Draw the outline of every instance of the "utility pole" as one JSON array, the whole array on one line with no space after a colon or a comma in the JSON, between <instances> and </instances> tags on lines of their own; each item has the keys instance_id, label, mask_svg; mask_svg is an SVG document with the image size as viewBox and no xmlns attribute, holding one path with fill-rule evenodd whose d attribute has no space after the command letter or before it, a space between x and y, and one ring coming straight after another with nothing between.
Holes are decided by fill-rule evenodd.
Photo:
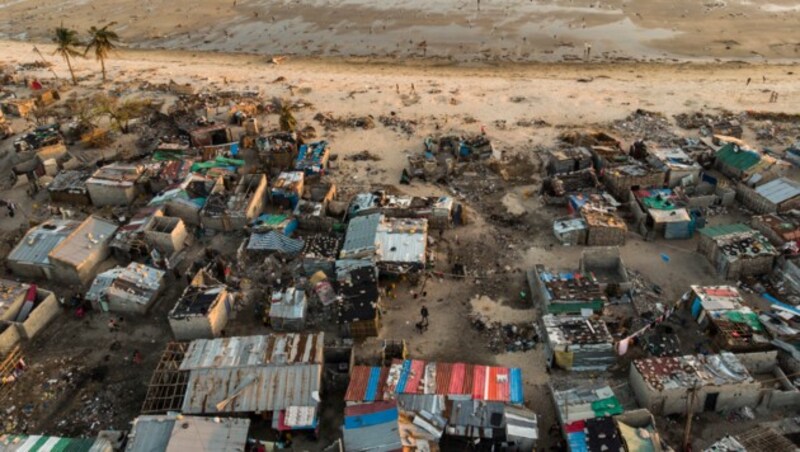
<instances>
[{"instance_id":1,"label":"utility pole","mask_svg":"<svg viewBox=\"0 0 800 452\"><path fill-rule=\"evenodd\" d=\"M693 408L695 401L698 388L696 382L692 387L688 389L687 405L686 410L686 421L683 444L683 452L691 452L691 433L693 414Z\"/></svg>"}]
</instances>

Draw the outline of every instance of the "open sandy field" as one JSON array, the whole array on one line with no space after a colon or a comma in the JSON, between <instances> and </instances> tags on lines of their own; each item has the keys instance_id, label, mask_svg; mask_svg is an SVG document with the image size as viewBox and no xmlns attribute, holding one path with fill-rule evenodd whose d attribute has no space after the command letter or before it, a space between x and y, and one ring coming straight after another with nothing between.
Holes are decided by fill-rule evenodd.
<instances>
[{"instance_id":1,"label":"open sandy field","mask_svg":"<svg viewBox=\"0 0 800 452\"><path fill-rule=\"evenodd\" d=\"M337 56L387 60L422 56L457 62L552 61L583 59L587 43L592 48L590 57L595 60L735 60L776 61L796 58L800 47L800 3L792 0L411 0L220 0L208 1L176 0L1 0L0 5L0 37L22 40L48 40L51 29L60 23L83 31L94 25L115 21L123 39L134 47L240 52L266 55Z\"/></svg>"}]
</instances>

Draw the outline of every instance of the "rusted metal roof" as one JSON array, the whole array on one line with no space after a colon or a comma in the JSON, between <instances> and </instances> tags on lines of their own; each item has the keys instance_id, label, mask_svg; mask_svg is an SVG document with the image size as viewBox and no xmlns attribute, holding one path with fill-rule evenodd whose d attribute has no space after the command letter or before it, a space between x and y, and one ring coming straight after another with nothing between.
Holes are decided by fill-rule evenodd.
<instances>
[{"instance_id":1,"label":"rusted metal roof","mask_svg":"<svg viewBox=\"0 0 800 452\"><path fill-rule=\"evenodd\" d=\"M385 367L355 366L352 370L348 387L345 397L345 401L366 402L379 401L384 399L384 394L389 368Z\"/></svg>"},{"instance_id":2,"label":"rusted metal roof","mask_svg":"<svg viewBox=\"0 0 800 452\"><path fill-rule=\"evenodd\" d=\"M291 406L318 406L321 386L322 364L298 364L296 365L269 365L262 367L218 368L195 369L191 371L182 409L185 414L245 413L257 413L284 410Z\"/></svg>"},{"instance_id":3,"label":"rusted metal roof","mask_svg":"<svg viewBox=\"0 0 800 452\"><path fill-rule=\"evenodd\" d=\"M181 364L180 370L189 370L213 368L236 368L274 365L323 364L324 333L304 334L296 334L292 333L255 336L232 337L196 340L191 343Z\"/></svg>"}]
</instances>

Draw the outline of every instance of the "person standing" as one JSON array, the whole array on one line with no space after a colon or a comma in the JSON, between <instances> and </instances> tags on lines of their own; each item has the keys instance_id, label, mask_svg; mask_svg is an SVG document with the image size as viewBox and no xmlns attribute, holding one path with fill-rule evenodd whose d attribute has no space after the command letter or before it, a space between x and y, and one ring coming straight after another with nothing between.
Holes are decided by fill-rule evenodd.
<instances>
[{"instance_id":1,"label":"person standing","mask_svg":"<svg viewBox=\"0 0 800 452\"><path fill-rule=\"evenodd\" d=\"M422 305L420 312L422 318L421 323L421 324L426 330L429 324L429 312L426 306Z\"/></svg>"}]
</instances>

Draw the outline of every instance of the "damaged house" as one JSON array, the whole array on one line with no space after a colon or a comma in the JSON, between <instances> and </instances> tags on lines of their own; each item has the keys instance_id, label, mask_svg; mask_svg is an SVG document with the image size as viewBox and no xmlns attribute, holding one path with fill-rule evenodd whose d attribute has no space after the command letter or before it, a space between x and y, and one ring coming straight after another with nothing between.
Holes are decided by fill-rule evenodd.
<instances>
[{"instance_id":1,"label":"damaged house","mask_svg":"<svg viewBox=\"0 0 800 452\"><path fill-rule=\"evenodd\" d=\"M748 352L768 350L772 349L771 340L759 318L759 314L746 306L738 290L732 286L695 286L691 287L691 315L703 329L707 330L717 349L733 352Z\"/></svg>"},{"instance_id":2,"label":"damaged house","mask_svg":"<svg viewBox=\"0 0 800 452\"><path fill-rule=\"evenodd\" d=\"M728 352L717 355L690 355L677 357L644 358L634 360L630 367L629 382L639 405L657 415L682 414L687 411L687 407L694 413L727 411L747 406L752 407L757 406L761 395L761 384L755 380L737 355ZM692 390L695 394L690 397Z\"/></svg>"},{"instance_id":3,"label":"damaged house","mask_svg":"<svg viewBox=\"0 0 800 452\"><path fill-rule=\"evenodd\" d=\"M370 265L350 270L347 274L338 284L338 298L336 304L336 320L342 327L344 334L357 340L378 336L381 326L380 294L376 269Z\"/></svg>"},{"instance_id":4,"label":"damaged house","mask_svg":"<svg viewBox=\"0 0 800 452\"><path fill-rule=\"evenodd\" d=\"M698 244L698 252L705 256L721 277L734 280L749 276L755 276L771 272L775 259L779 254L773 245L760 233L743 224L731 224L712 227L707 227L700 230L700 240Z\"/></svg>"},{"instance_id":5,"label":"damaged house","mask_svg":"<svg viewBox=\"0 0 800 452\"><path fill-rule=\"evenodd\" d=\"M593 204L587 204L580 208L580 214L587 227L586 245L591 246L620 246L625 244L626 237L628 229L626 224L623 219L618 216L615 211L605 207L598 207Z\"/></svg>"},{"instance_id":6,"label":"damaged house","mask_svg":"<svg viewBox=\"0 0 800 452\"><path fill-rule=\"evenodd\" d=\"M619 433L614 422L614 416L624 413L623 407L611 387L592 384L583 384L579 387L564 389L557 389L551 386L550 390L556 410L557 420L561 431L567 442L569 451L587 451L595 452L624 450Z\"/></svg>"},{"instance_id":7,"label":"damaged house","mask_svg":"<svg viewBox=\"0 0 800 452\"><path fill-rule=\"evenodd\" d=\"M53 275L54 279L72 284L85 285L95 277L98 266L111 254L109 245L117 229L117 224L96 216L90 216L83 222L62 241L52 249L48 255L49 261L53 268Z\"/></svg>"},{"instance_id":8,"label":"damaged house","mask_svg":"<svg viewBox=\"0 0 800 452\"><path fill-rule=\"evenodd\" d=\"M66 170L58 173L48 185L47 190L51 201L55 203L61 203L77 205L88 205L92 204L89 194L86 182L91 176L89 172L77 170Z\"/></svg>"},{"instance_id":9,"label":"damaged house","mask_svg":"<svg viewBox=\"0 0 800 452\"><path fill-rule=\"evenodd\" d=\"M200 214L208 198L215 183L214 179L195 174L191 174L177 186L170 187L151 199L148 206L163 206L168 216L181 218L186 223L193 226L199 226L201 222Z\"/></svg>"},{"instance_id":10,"label":"damaged house","mask_svg":"<svg viewBox=\"0 0 800 452\"><path fill-rule=\"evenodd\" d=\"M26 284L13 281L0 279L0 356L5 356L15 348L20 341L32 339L54 319L60 314L62 309L53 292L38 287L34 284Z\"/></svg>"},{"instance_id":11,"label":"damaged house","mask_svg":"<svg viewBox=\"0 0 800 452\"><path fill-rule=\"evenodd\" d=\"M666 176L664 183L667 187L672 188L684 184L686 180L691 184L697 183L700 179L700 175L702 170L702 166L680 148L672 148L670 149L648 149L648 154L647 162L653 167L664 172Z\"/></svg>"},{"instance_id":12,"label":"damaged house","mask_svg":"<svg viewBox=\"0 0 800 452\"><path fill-rule=\"evenodd\" d=\"M545 354L549 367L557 366L565 370L582 371L604 371L616 363L616 355L614 347L614 341L604 321L580 316L556 316L548 313L542 317L544 336Z\"/></svg>"},{"instance_id":13,"label":"damaged house","mask_svg":"<svg viewBox=\"0 0 800 452\"><path fill-rule=\"evenodd\" d=\"M227 144L235 141L230 128L223 124L213 124L207 126L201 127L193 130L189 133L192 146L197 147L215 146Z\"/></svg>"},{"instance_id":14,"label":"damaged house","mask_svg":"<svg viewBox=\"0 0 800 452\"><path fill-rule=\"evenodd\" d=\"M272 203L283 208L290 209L294 209L298 204L303 194L305 178L305 173L301 171L295 171L291 172L281 172L277 178L273 182L271 192Z\"/></svg>"},{"instance_id":15,"label":"damaged house","mask_svg":"<svg viewBox=\"0 0 800 452\"><path fill-rule=\"evenodd\" d=\"M261 213L264 207L267 187L267 177L262 174L248 174L241 177L237 184L234 178L219 177L209 195L201 212L201 222L205 228L218 231L224 231L241 230Z\"/></svg>"},{"instance_id":16,"label":"damaged house","mask_svg":"<svg viewBox=\"0 0 800 452\"><path fill-rule=\"evenodd\" d=\"M766 214L752 217L751 222L751 226L765 236L775 247L782 248L788 243L797 243L800 239L800 220L795 215L783 214Z\"/></svg>"},{"instance_id":17,"label":"damaged house","mask_svg":"<svg viewBox=\"0 0 800 452\"><path fill-rule=\"evenodd\" d=\"M547 313L558 314L581 314L583 310L590 310L595 313L601 313L608 299L598 280L590 273L586 274L572 271L550 271L542 265L536 265L533 270L528 271L527 276L529 286L534 298Z\"/></svg>"},{"instance_id":18,"label":"damaged house","mask_svg":"<svg viewBox=\"0 0 800 452\"><path fill-rule=\"evenodd\" d=\"M673 193L671 189L641 189L632 192L631 208L635 221L635 227L647 241L660 237L667 239L687 239L692 237L695 227L695 223L688 210L680 206L679 200Z\"/></svg>"},{"instance_id":19,"label":"damaged house","mask_svg":"<svg viewBox=\"0 0 800 452\"><path fill-rule=\"evenodd\" d=\"M613 167L605 170L602 178L606 188L611 195L618 199L624 200L629 198L630 191L648 187L659 187L663 186L665 178L665 171L639 162Z\"/></svg>"},{"instance_id":20,"label":"damaged house","mask_svg":"<svg viewBox=\"0 0 800 452\"><path fill-rule=\"evenodd\" d=\"M7 264L15 275L30 279L54 279L53 266L50 261L49 256L50 252L80 226L81 221L52 219L30 229L11 252L7 255Z\"/></svg>"},{"instance_id":21,"label":"damaged house","mask_svg":"<svg viewBox=\"0 0 800 452\"><path fill-rule=\"evenodd\" d=\"M205 270L200 270L192 280L168 315L170 326L176 339L183 340L218 337L227 323L234 301L233 294L229 293L226 285L216 280Z\"/></svg>"},{"instance_id":22,"label":"damaged house","mask_svg":"<svg viewBox=\"0 0 800 452\"><path fill-rule=\"evenodd\" d=\"M92 285L85 295L86 299L92 303L93 309L103 312L117 312L145 314L160 293L164 285L164 271L134 262L125 267L117 267L97 275Z\"/></svg>"},{"instance_id":23,"label":"damaged house","mask_svg":"<svg viewBox=\"0 0 800 452\"><path fill-rule=\"evenodd\" d=\"M566 174L589 169L593 167L593 158L590 150L585 147L575 147L571 148L550 151L548 155L546 168L548 175Z\"/></svg>"},{"instance_id":24,"label":"damaged house","mask_svg":"<svg viewBox=\"0 0 800 452\"><path fill-rule=\"evenodd\" d=\"M335 263L341 247L341 241L339 237L332 235L318 234L304 237L304 247L301 253L303 260L303 268L306 275L312 275L318 271L322 271L331 278L335 275Z\"/></svg>"},{"instance_id":25,"label":"damaged house","mask_svg":"<svg viewBox=\"0 0 800 452\"><path fill-rule=\"evenodd\" d=\"M736 189L737 193L737 197L745 208L749 209L761 214L770 213L781 213L800 208L800 183L790 179L781 177L765 183L754 188L750 188L743 184L739 184Z\"/></svg>"},{"instance_id":26,"label":"damaged house","mask_svg":"<svg viewBox=\"0 0 800 452\"><path fill-rule=\"evenodd\" d=\"M179 217L155 216L144 226L144 237L147 244L169 258L184 249L187 241L190 237L185 224Z\"/></svg>"},{"instance_id":27,"label":"damaged house","mask_svg":"<svg viewBox=\"0 0 800 452\"><path fill-rule=\"evenodd\" d=\"M304 328L308 303L305 291L300 288L289 287L285 289L274 291L271 297L268 314L270 325L275 331L300 331Z\"/></svg>"},{"instance_id":28,"label":"damaged house","mask_svg":"<svg viewBox=\"0 0 800 452\"><path fill-rule=\"evenodd\" d=\"M143 166L118 163L113 163L99 169L85 182L93 205L97 207L112 206L122 206L131 204L137 195L139 186L137 184L144 170Z\"/></svg>"},{"instance_id":29,"label":"damaged house","mask_svg":"<svg viewBox=\"0 0 800 452\"><path fill-rule=\"evenodd\" d=\"M308 144L303 144L299 146L297 159L294 167L295 171L303 172L306 176L323 175L327 169L330 152L328 144L325 140Z\"/></svg>"},{"instance_id":30,"label":"damaged house","mask_svg":"<svg viewBox=\"0 0 800 452\"><path fill-rule=\"evenodd\" d=\"M298 148L301 143L296 134L292 132L277 132L264 136L259 136L255 141L257 151L261 162L273 175L280 171L292 170L298 155Z\"/></svg>"},{"instance_id":31,"label":"damaged house","mask_svg":"<svg viewBox=\"0 0 800 452\"><path fill-rule=\"evenodd\" d=\"M565 205L568 201L568 196L579 194L597 194L601 193L601 185L593 168L589 168L584 170L568 173L559 173L549 177L544 180L542 189L546 203L554 205Z\"/></svg>"},{"instance_id":32,"label":"damaged house","mask_svg":"<svg viewBox=\"0 0 800 452\"><path fill-rule=\"evenodd\" d=\"M136 260L146 256L150 253L149 245L145 239L144 234L146 227L157 218L163 217L163 208L159 207L144 207L135 212L127 223L118 229L109 245L112 255L119 260Z\"/></svg>"},{"instance_id":33,"label":"damaged house","mask_svg":"<svg viewBox=\"0 0 800 452\"><path fill-rule=\"evenodd\" d=\"M393 218L385 218L379 224L375 235L376 253L376 261L382 272L393 274L404 274L423 270L427 262L427 245L428 223L426 219Z\"/></svg>"},{"instance_id":34,"label":"damaged house","mask_svg":"<svg viewBox=\"0 0 800 452\"><path fill-rule=\"evenodd\" d=\"M189 371L186 391L179 409L184 414L216 415L225 413L232 414L258 414L272 421L273 429L283 431L305 429L314 429L318 425L320 397L324 359L324 333L307 334L280 334L196 340L190 344L179 366L180 371Z\"/></svg>"}]
</instances>

